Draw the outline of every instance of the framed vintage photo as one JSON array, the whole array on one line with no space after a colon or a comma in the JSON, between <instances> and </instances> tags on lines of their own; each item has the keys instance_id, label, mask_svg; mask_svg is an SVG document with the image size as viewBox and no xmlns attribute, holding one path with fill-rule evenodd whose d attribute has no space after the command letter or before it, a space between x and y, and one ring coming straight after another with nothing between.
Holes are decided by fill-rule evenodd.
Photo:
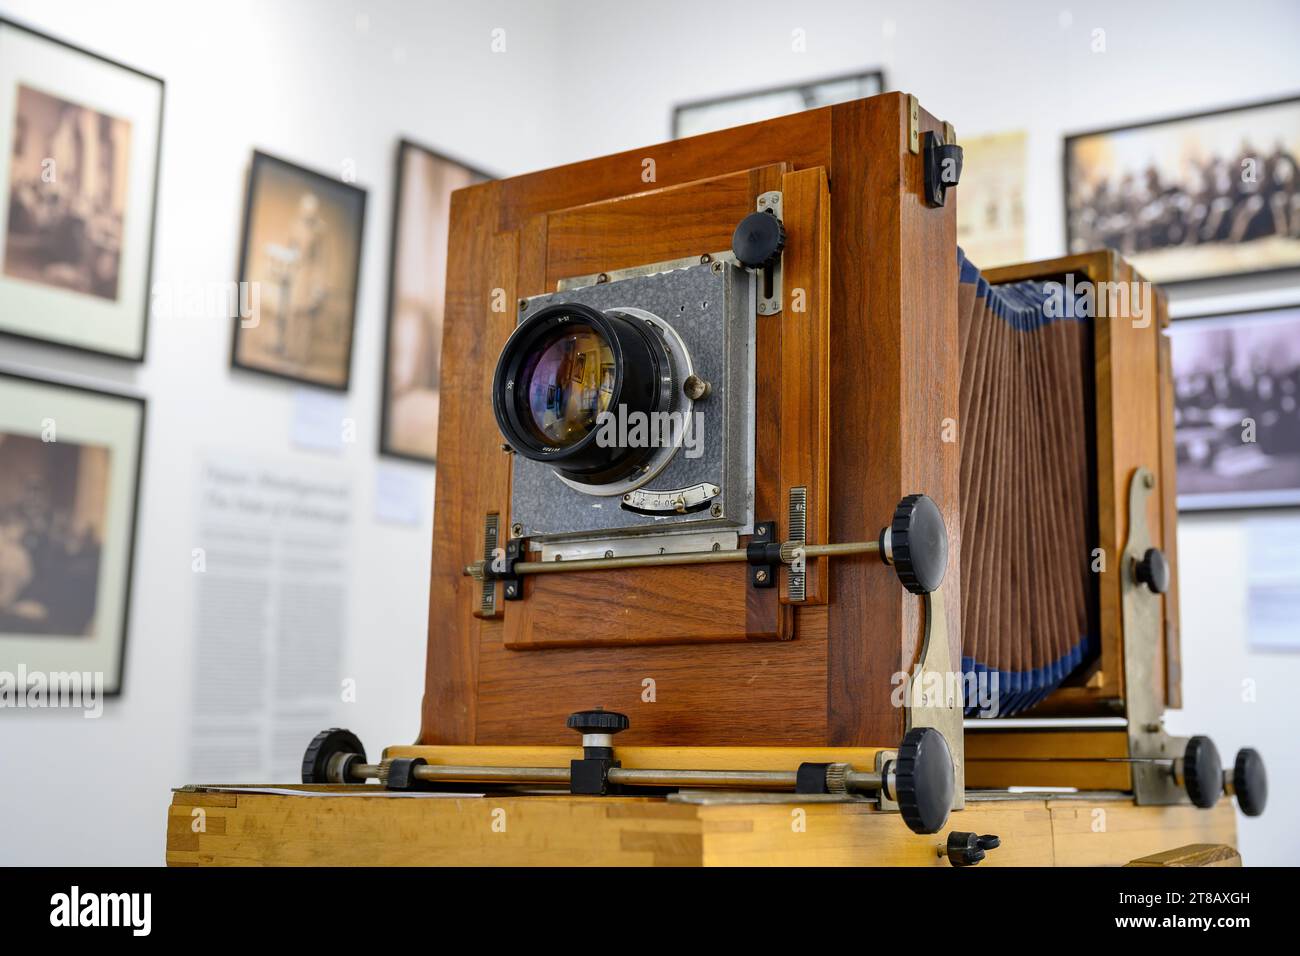
<instances>
[{"instance_id":1,"label":"framed vintage photo","mask_svg":"<svg viewBox=\"0 0 1300 956\"><path fill-rule=\"evenodd\" d=\"M145 353L164 90L161 79L0 18L0 256L0 332L139 362Z\"/></svg>"},{"instance_id":2,"label":"framed vintage photo","mask_svg":"<svg viewBox=\"0 0 1300 956\"><path fill-rule=\"evenodd\" d=\"M105 696L121 692L127 631L146 403L140 398L0 372L0 672L101 674Z\"/></svg>"},{"instance_id":3,"label":"framed vintage photo","mask_svg":"<svg viewBox=\"0 0 1300 956\"><path fill-rule=\"evenodd\" d=\"M1300 268L1300 96L1286 99L1068 136L1064 152L1067 246L1070 252L1082 252L1105 246L1118 250L1150 281L1170 283Z\"/></svg>"},{"instance_id":4,"label":"framed vintage photo","mask_svg":"<svg viewBox=\"0 0 1300 956\"><path fill-rule=\"evenodd\" d=\"M1184 510L1229 509L1300 504L1300 305L1181 319L1170 326L1175 405L1178 506Z\"/></svg>"},{"instance_id":5,"label":"framed vintage photo","mask_svg":"<svg viewBox=\"0 0 1300 956\"><path fill-rule=\"evenodd\" d=\"M233 323L231 366L343 392L349 387L367 191L352 184L255 150L250 168L240 254L239 281L247 286L251 317L237 316Z\"/></svg>"},{"instance_id":6,"label":"framed vintage photo","mask_svg":"<svg viewBox=\"0 0 1300 956\"><path fill-rule=\"evenodd\" d=\"M451 192L492 178L489 174L404 139L398 149L392 231L381 409L380 454L431 463L436 459L439 400L439 381Z\"/></svg>"},{"instance_id":7,"label":"framed vintage photo","mask_svg":"<svg viewBox=\"0 0 1300 956\"><path fill-rule=\"evenodd\" d=\"M883 72L878 69L768 88L681 103L673 107L672 136L676 139L766 120L810 109L832 105L878 94L885 90Z\"/></svg>"},{"instance_id":8,"label":"framed vintage photo","mask_svg":"<svg viewBox=\"0 0 1300 956\"><path fill-rule=\"evenodd\" d=\"M1025 191L1028 161L1027 135L1023 130L960 138L963 155L961 179L961 200L957 205L957 239L968 260L983 270L1021 262L1026 258Z\"/></svg>"}]
</instances>

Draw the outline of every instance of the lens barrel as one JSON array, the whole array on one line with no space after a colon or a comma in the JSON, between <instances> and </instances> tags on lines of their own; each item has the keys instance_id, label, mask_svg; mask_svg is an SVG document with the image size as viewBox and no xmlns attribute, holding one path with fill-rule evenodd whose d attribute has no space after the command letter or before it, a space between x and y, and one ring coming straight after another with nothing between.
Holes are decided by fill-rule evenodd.
<instances>
[{"instance_id":1,"label":"lens barrel","mask_svg":"<svg viewBox=\"0 0 1300 956\"><path fill-rule=\"evenodd\" d=\"M601 415L651 414L672 410L676 391L673 364L665 343L653 326L614 311L602 312L580 303L547 306L521 323L504 346L496 367L492 389L493 409L501 434L516 452L532 460L549 463L569 479L596 484L631 472L655 451L654 447L632 448L599 441Z\"/></svg>"}]
</instances>

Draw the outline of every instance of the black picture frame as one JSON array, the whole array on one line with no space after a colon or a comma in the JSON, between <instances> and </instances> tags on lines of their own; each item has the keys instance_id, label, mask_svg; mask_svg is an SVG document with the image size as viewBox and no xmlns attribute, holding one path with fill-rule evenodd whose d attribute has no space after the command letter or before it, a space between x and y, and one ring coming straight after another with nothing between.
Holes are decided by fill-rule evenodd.
<instances>
[{"instance_id":1,"label":"black picture frame","mask_svg":"<svg viewBox=\"0 0 1300 956\"><path fill-rule=\"evenodd\" d=\"M384 330L381 359L381 388L379 404L380 424L376 449L380 456L419 464L436 465L436 456L425 456L393 448L390 434L391 420L389 402L391 379L393 325L397 308L397 258L404 195L403 188L405 162L408 152L417 152L438 161L457 166L485 182L497 179L496 175L448 154L407 137L401 137L398 142L394 160L394 181L389 234L389 247Z\"/></svg>"},{"instance_id":2,"label":"black picture frame","mask_svg":"<svg viewBox=\"0 0 1300 956\"><path fill-rule=\"evenodd\" d=\"M138 352L123 353L0 328L0 335L16 340L39 343L75 353L109 358L135 364L142 364L147 358L155 245L157 226L158 194L162 171L162 142L166 113L166 82L163 78L32 27L14 19L0 15L0 34L7 28L17 30L67 49L80 55L133 74L157 84L159 88L157 135L153 144L154 173L150 189L143 284L144 290ZM7 223L0 223L0 234L7 230ZM6 181L0 187L8 189L9 185Z\"/></svg>"},{"instance_id":3,"label":"black picture frame","mask_svg":"<svg viewBox=\"0 0 1300 956\"><path fill-rule=\"evenodd\" d=\"M884 70L880 68L871 68L815 78L805 81L778 84L767 87L685 101L673 105L670 123L670 132L673 139L681 138L681 114L686 111L770 95L802 90L831 83L874 78L878 85L878 93L887 92Z\"/></svg>"},{"instance_id":4,"label":"black picture frame","mask_svg":"<svg viewBox=\"0 0 1300 956\"><path fill-rule=\"evenodd\" d=\"M1071 133L1064 135L1062 153L1062 193L1064 249L1068 255L1073 248L1074 238L1071 227L1071 160L1073 144L1082 139L1144 129L1293 104L1300 106L1300 92L1265 100L1234 104L1200 112L1187 113ZM1214 273L1170 279L1151 278L1164 287L1187 287L1203 283L1300 272L1300 262L1293 265Z\"/></svg>"},{"instance_id":5,"label":"black picture frame","mask_svg":"<svg viewBox=\"0 0 1300 956\"><path fill-rule=\"evenodd\" d=\"M130 626L135 570L135 556L140 518L140 507L145 443L147 439L147 420L148 402L142 395L99 388L58 379L44 378L0 367L0 378L83 393L106 399L133 404L138 408L139 416L136 428L136 451L132 465L134 481L130 495L131 505L131 517L126 533L126 549L121 620L121 639L118 651L118 679L115 688L104 688L104 698L118 699L123 695L126 682L127 647L130 635Z\"/></svg>"},{"instance_id":6,"label":"black picture frame","mask_svg":"<svg viewBox=\"0 0 1300 956\"><path fill-rule=\"evenodd\" d=\"M355 230L356 254L351 277L352 287L347 354L345 361L343 382L336 384L242 362L239 357L239 343L243 318L238 313L233 317L230 356L230 369L346 394L350 388L354 355L362 260L364 255L364 232L368 192L366 188L255 148L250 161L246 186L236 282L240 284L247 280L250 234L255 206L258 172L268 166L274 166L329 188L355 193L359 201Z\"/></svg>"},{"instance_id":7,"label":"black picture frame","mask_svg":"<svg viewBox=\"0 0 1300 956\"><path fill-rule=\"evenodd\" d=\"M1177 509L1184 514L1238 513L1294 508L1300 505L1300 479L1294 488L1188 492L1179 489L1177 493ZM1300 300L1292 302L1265 306L1198 312L1178 317L1170 326L1171 369L1174 376L1174 402L1176 414L1180 405L1178 390L1179 364L1178 337L1197 331L1197 325L1213 323L1219 325L1246 324L1253 318L1257 320L1275 314L1292 313L1298 331L1300 331ZM1181 470L1182 446L1187 440L1182 424L1175 426L1175 455ZM1295 430L1300 435L1300 406L1297 407ZM1300 404L1300 386L1293 396ZM1233 430L1241 427L1234 423Z\"/></svg>"}]
</instances>

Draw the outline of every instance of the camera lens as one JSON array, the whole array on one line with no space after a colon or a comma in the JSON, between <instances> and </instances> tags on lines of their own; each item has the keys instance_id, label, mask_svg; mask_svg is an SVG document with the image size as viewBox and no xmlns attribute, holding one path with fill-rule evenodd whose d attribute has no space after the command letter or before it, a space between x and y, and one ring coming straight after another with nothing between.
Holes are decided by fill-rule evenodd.
<instances>
[{"instance_id":1,"label":"camera lens","mask_svg":"<svg viewBox=\"0 0 1300 956\"><path fill-rule=\"evenodd\" d=\"M497 425L512 448L529 459L551 463L562 474L574 480L596 483L631 472L656 449L628 447L607 439L600 426L604 415L650 414L672 410L676 388L672 359L659 333L648 325L615 311L602 312L585 305L572 303L547 306L521 323L503 348L494 377L492 393Z\"/></svg>"},{"instance_id":2,"label":"camera lens","mask_svg":"<svg viewBox=\"0 0 1300 956\"><path fill-rule=\"evenodd\" d=\"M581 440L596 426L599 413L608 409L614 388L615 369L613 348L599 331L584 323L573 323L566 327L559 327L525 359L516 387L526 399L528 414L526 422L543 445L566 448Z\"/></svg>"}]
</instances>

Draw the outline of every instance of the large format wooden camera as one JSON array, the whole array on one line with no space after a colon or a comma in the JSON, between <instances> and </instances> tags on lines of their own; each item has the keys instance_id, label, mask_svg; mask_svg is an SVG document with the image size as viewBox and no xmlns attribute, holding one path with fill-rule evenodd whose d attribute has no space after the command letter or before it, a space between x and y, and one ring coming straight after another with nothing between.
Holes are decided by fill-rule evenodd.
<instances>
[{"instance_id":1,"label":"large format wooden camera","mask_svg":"<svg viewBox=\"0 0 1300 956\"><path fill-rule=\"evenodd\" d=\"M934 833L981 788L1050 786L1123 793L1130 804L1214 806L1226 788L1248 814L1262 811L1267 786L1258 754L1246 749L1226 772L1209 738L1171 739L1161 715L1180 703L1172 401L1165 298L1110 252L979 272L956 249L955 211L962 156L953 131L904 94L890 94L459 190L452 202L425 696L419 740L368 764L362 744L344 730L323 732L304 756L304 782L338 784L378 778L388 790L491 786L583 796L660 795L684 803L820 801L898 810L912 831ZM949 837L949 859L974 862L989 848L966 832ZM1015 716L1109 718L1069 730L1007 721Z\"/></svg>"}]
</instances>

